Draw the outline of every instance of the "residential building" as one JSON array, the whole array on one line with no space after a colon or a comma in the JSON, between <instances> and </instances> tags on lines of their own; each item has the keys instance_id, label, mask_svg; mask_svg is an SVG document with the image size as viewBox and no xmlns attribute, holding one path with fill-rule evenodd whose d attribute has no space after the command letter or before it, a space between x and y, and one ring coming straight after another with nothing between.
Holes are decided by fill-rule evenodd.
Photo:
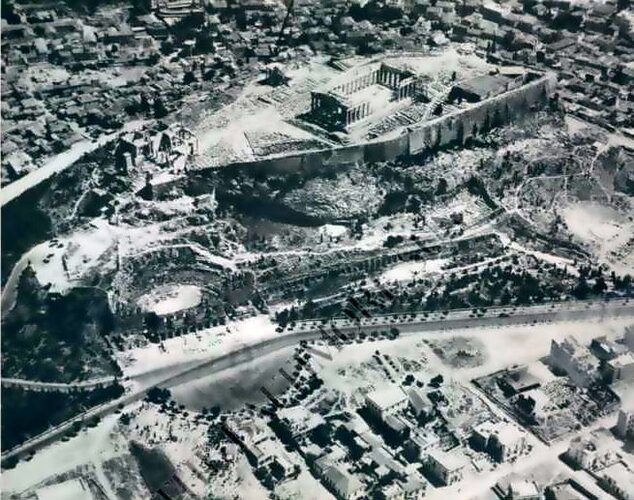
<instances>
[{"instance_id":1,"label":"residential building","mask_svg":"<svg viewBox=\"0 0 634 500\"><path fill-rule=\"evenodd\" d=\"M509 368L499 381L501 387L507 395L513 395L540 387L540 380L529 372L526 365Z\"/></svg>"},{"instance_id":2,"label":"residential building","mask_svg":"<svg viewBox=\"0 0 634 500\"><path fill-rule=\"evenodd\" d=\"M514 401L517 408L521 413L530 418L536 422L542 422L548 417L554 406L547 394L543 392L539 387L519 394Z\"/></svg>"},{"instance_id":3,"label":"residential building","mask_svg":"<svg viewBox=\"0 0 634 500\"><path fill-rule=\"evenodd\" d=\"M425 493L427 484L425 480L418 474L413 473L408 475L406 480L398 479L393 482L381 490L381 496L386 500L421 500L425 497Z\"/></svg>"},{"instance_id":4,"label":"residential building","mask_svg":"<svg viewBox=\"0 0 634 500\"><path fill-rule=\"evenodd\" d=\"M352 500L363 497L364 492L363 485L359 479L354 475L349 473L334 466L329 466L322 476L325 484L336 494L337 498L344 500Z\"/></svg>"},{"instance_id":5,"label":"residential building","mask_svg":"<svg viewBox=\"0 0 634 500\"><path fill-rule=\"evenodd\" d=\"M616 434L623 438L634 435L634 405L632 401L631 401L623 405L623 406L619 411L618 418L616 426Z\"/></svg>"},{"instance_id":6,"label":"residential building","mask_svg":"<svg viewBox=\"0 0 634 500\"><path fill-rule=\"evenodd\" d=\"M520 479L511 482L508 487L506 498L509 500L542 500L542 496L535 482L525 479Z\"/></svg>"},{"instance_id":7,"label":"residential building","mask_svg":"<svg viewBox=\"0 0 634 500\"><path fill-rule=\"evenodd\" d=\"M370 393L366 395L366 404L368 408L374 415L384 421L388 416L393 415L407 407L408 401L408 397L399 386L393 384L387 387Z\"/></svg>"},{"instance_id":8,"label":"residential building","mask_svg":"<svg viewBox=\"0 0 634 500\"><path fill-rule=\"evenodd\" d=\"M616 357L610 360L606 363L606 372L609 382L614 382L619 380L632 381L634 380L634 353L630 352L627 352Z\"/></svg>"},{"instance_id":9,"label":"residential building","mask_svg":"<svg viewBox=\"0 0 634 500\"><path fill-rule=\"evenodd\" d=\"M411 432L409 437L404 444L404 445L408 452L420 459L426 456L428 451L439 443L440 439L437 435L430 432L427 432L421 429L416 430Z\"/></svg>"},{"instance_id":10,"label":"residential building","mask_svg":"<svg viewBox=\"0 0 634 500\"><path fill-rule=\"evenodd\" d=\"M426 396L422 391L417 388L411 387L407 392L409 403L414 413L417 417L427 417L434 413L434 407L430 400Z\"/></svg>"},{"instance_id":11,"label":"residential building","mask_svg":"<svg viewBox=\"0 0 634 500\"><path fill-rule=\"evenodd\" d=\"M609 361L628 351L627 346L620 344L608 339L604 336L592 340L590 348L600 360Z\"/></svg>"},{"instance_id":12,"label":"residential building","mask_svg":"<svg viewBox=\"0 0 634 500\"><path fill-rule=\"evenodd\" d=\"M302 406L300 405L294 407L284 408L278 411L277 415L282 424L295 439L300 437L311 431L321 425L325 424L326 422L322 416L309 410Z\"/></svg>"},{"instance_id":13,"label":"residential building","mask_svg":"<svg viewBox=\"0 0 634 500\"><path fill-rule=\"evenodd\" d=\"M557 484L548 486L545 491L546 495L545 498L552 500L589 500L589 497L574 487L574 482L566 481Z\"/></svg>"},{"instance_id":14,"label":"residential building","mask_svg":"<svg viewBox=\"0 0 634 500\"><path fill-rule=\"evenodd\" d=\"M605 489L613 495L621 500L634 500L634 472L622 462L617 462L605 468L600 471L600 482Z\"/></svg>"},{"instance_id":15,"label":"residential building","mask_svg":"<svg viewBox=\"0 0 634 500\"><path fill-rule=\"evenodd\" d=\"M614 446L614 439L610 432L606 429L597 429L588 435L576 437L570 442L569 447L566 453L567 458L584 469L590 471L595 471L613 463L617 462L620 458L616 451L617 447Z\"/></svg>"},{"instance_id":16,"label":"residential building","mask_svg":"<svg viewBox=\"0 0 634 500\"><path fill-rule=\"evenodd\" d=\"M428 456L426 464L430 472L444 485L450 485L460 481L463 477L463 473L467 463L466 457L457 453L450 453L439 450L434 450L428 454Z\"/></svg>"},{"instance_id":17,"label":"residential building","mask_svg":"<svg viewBox=\"0 0 634 500\"><path fill-rule=\"evenodd\" d=\"M553 340L551 344L550 355L550 361L553 367L566 373L575 384L582 387L586 387L592 384L598 377L599 360L594 356L588 348L580 344L576 338L572 336L568 336L562 341Z\"/></svg>"},{"instance_id":18,"label":"residential building","mask_svg":"<svg viewBox=\"0 0 634 500\"><path fill-rule=\"evenodd\" d=\"M496 460L500 462L505 462L514 460L525 452L528 448L525 433L514 425L508 422L494 422L490 420L483 423L475 427L473 431L473 439L478 447L486 451Z\"/></svg>"}]
</instances>

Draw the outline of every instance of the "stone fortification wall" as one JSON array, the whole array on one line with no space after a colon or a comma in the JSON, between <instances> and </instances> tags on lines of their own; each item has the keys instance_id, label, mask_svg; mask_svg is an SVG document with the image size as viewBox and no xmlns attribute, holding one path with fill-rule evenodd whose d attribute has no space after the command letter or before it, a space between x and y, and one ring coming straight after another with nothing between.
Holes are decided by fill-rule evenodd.
<instances>
[{"instance_id":1,"label":"stone fortification wall","mask_svg":"<svg viewBox=\"0 0 634 500\"><path fill-rule=\"evenodd\" d=\"M291 173L301 171L308 173L348 164L365 162L394 160L400 156L418 154L428 149L432 149L454 143L463 143L468 139L479 135L493 127L508 123L538 108L546 105L556 86L556 77L552 74L548 74L522 86L450 114L410 127L406 132L394 138L320 150L306 151L248 162L229 165L223 168L246 168L254 172Z\"/></svg>"}]
</instances>

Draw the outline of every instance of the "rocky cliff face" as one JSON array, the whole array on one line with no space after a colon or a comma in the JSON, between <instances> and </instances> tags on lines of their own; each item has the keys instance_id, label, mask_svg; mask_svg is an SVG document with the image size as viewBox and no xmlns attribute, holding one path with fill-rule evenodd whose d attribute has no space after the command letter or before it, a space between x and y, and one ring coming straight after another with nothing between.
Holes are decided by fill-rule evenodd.
<instances>
[{"instance_id":1,"label":"rocky cliff face","mask_svg":"<svg viewBox=\"0 0 634 500\"><path fill-rule=\"evenodd\" d=\"M335 179L321 178L313 179L304 184L301 188L295 189L287 193L282 197L281 202L292 210L323 221L345 220L376 212L382 201L383 197L375 179L355 170L340 176Z\"/></svg>"}]
</instances>

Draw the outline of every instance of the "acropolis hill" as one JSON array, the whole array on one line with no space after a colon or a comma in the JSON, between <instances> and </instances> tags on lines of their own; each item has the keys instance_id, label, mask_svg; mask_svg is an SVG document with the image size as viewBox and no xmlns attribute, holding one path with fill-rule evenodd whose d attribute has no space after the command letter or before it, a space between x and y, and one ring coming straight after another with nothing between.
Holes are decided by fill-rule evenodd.
<instances>
[{"instance_id":1,"label":"acropolis hill","mask_svg":"<svg viewBox=\"0 0 634 500\"><path fill-rule=\"evenodd\" d=\"M234 102L205 118L196 131L200 141L199 157L195 163L201 169L240 164L267 165L274 159L276 169L296 168L316 162L323 164L364 160L386 160L455 142L464 142L535 108L546 105L555 83L554 77L519 66L500 66L489 64L478 56L451 49L429 55L416 54L370 58L357 57L336 61L319 60L300 66L275 64L267 67L265 77L248 85Z\"/></svg>"}]
</instances>

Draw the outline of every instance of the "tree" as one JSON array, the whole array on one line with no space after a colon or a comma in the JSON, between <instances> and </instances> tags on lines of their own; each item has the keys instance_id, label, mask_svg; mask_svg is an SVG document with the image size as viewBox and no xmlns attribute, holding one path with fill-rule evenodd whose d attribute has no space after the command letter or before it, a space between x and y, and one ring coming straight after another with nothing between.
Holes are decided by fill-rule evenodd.
<instances>
[{"instance_id":1,"label":"tree","mask_svg":"<svg viewBox=\"0 0 634 500\"><path fill-rule=\"evenodd\" d=\"M2 18L6 20L8 24L21 24L21 19L17 14L15 10L13 2L6 0L2 0L1 7Z\"/></svg>"},{"instance_id":2,"label":"tree","mask_svg":"<svg viewBox=\"0 0 634 500\"><path fill-rule=\"evenodd\" d=\"M147 329L152 332L156 332L161 325L162 322L160 317L154 312L147 312L144 318L144 323Z\"/></svg>"},{"instance_id":3,"label":"tree","mask_svg":"<svg viewBox=\"0 0 634 500\"><path fill-rule=\"evenodd\" d=\"M436 190L436 195L442 195L446 194L448 186L448 185L447 181L443 178L441 178L438 183Z\"/></svg>"},{"instance_id":4,"label":"tree","mask_svg":"<svg viewBox=\"0 0 634 500\"><path fill-rule=\"evenodd\" d=\"M163 118L168 115L168 111L165 105L160 97L158 97L154 99L154 104L153 108L154 112L154 117L158 119Z\"/></svg>"},{"instance_id":5,"label":"tree","mask_svg":"<svg viewBox=\"0 0 634 500\"><path fill-rule=\"evenodd\" d=\"M215 49L212 38L209 33L210 32L202 31L198 33L195 39L195 53L200 54L214 53Z\"/></svg>"},{"instance_id":6,"label":"tree","mask_svg":"<svg viewBox=\"0 0 634 500\"><path fill-rule=\"evenodd\" d=\"M197 81L196 77L193 71L192 72L191 70L184 73L183 82L185 85L189 85Z\"/></svg>"},{"instance_id":7,"label":"tree","mask_svg":"<svg viewBox=\"0 0 634 500\"><path fill-rule=\"evenodd\" d=\"M158 387L154 387L149 389L147 393L147 400L152 403L159 404L167 403L171 398L171 393L169 389L162 389Z\"/></svg>"},{"instance_id":8,"label":"tree","mask_svg":"<svg viewBox=\"0 0 634 500\"><path fill-rule=\"evenodd\" d=\"M573 296L580 300L586 299L590 291L590 287L588 285L586 279L584 275L580 276L576 285L572 292Z\"/></svg>"},{"instance_id":9,"label":"tree","mask_svg":"<svg viewBox=\"0 0 634 500\"><path fill-rule=\"evenodd\" d=\"M593 284L592 291L596 294L600 294L604 292L607 288L606 282L602 276L599 276L595 281L594 286Z\"/></svg>"}]
</instances>

